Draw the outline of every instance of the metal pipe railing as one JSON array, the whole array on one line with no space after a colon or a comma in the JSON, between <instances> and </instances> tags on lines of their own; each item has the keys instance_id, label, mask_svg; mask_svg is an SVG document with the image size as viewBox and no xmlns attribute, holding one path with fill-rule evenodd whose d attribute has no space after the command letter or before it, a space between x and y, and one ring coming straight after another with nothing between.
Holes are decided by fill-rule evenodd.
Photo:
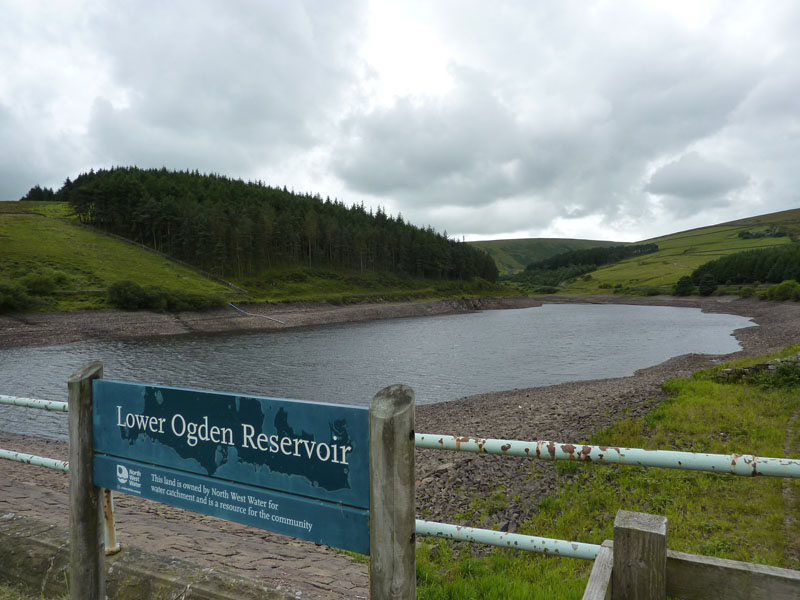
<instances>
[{"instance_id":1,"label":"metal pipe railing","mask_svg":"<svg viewBox=\"0 0 800 600\"><path fill-rule=\"evenodd\" d=\"M594 560L601 549L600 545L569 541L491 530L421 520L416 519L416 535L440 537L465 542L472 542L545 554L590 560Z\"/></svg>"},{"instance_id":2,"label":"metal pipe railing","mask_svg":"<svg viewBox=\"0 0 800 600\"><path fill-rule=\"evenodd\" d=\"M4 459L67 472L68 470L68 461L53 459L15 451L0 449L0 459ZM68 402L51 401L7 395L0 395L0 404L29 408L34 408L49 411L64 412L68 412Z\"/></svg>"},{"instance_id":3,"label":"metal pipe railing","mask_svg":"<svg viewBox=\"0 0 800 600\"><path fill-rule=\"evenodd\" d=\"M60 460L38 456L21 452L17 452L8 450L0 449L0 459L2 459L34 465L62 471L68 472L69 468L69 463L65 460Z\"/></svg>"},{"instance_id":4,"label":"metal pipe railing","mask_svg":"<svg viewBox=\"0 0 800 600\"><path fill-rule=\"evenodd\" d=\"M21 452L0 449L0 460L8 460L68 472L70 463L66 460L61 460L44 457ZM120 545L116 538L113 496L111 490L104 489L104 523L105 555L111 555L120 551ZM0 404L60 412L68 412L69 406L67 402L52 401L6 395L0 395Z\"/></svg>"},{"instance_id":5,"label":"metal pipe railing","mask_svg":"<svg viewBox=\"0 0 800 600\"><path fill-rule=\"evenodd\" d=\"M417 433L415 437L415 447L421 448L516 456L549 460L571 460L604 464L629 465L691 470L747 476L768 476L800 478L800 459L758 457L747 454L732 454L728 455L600 446L566 444L549 441L529 441L475 438L433 434Z\"/></svg>"},{"instance_id":6,"label":"metal pipe railing","mask_svg":"<svg viewBox=\"0 0 800 600\"><path fill-rule=\"evenodd\" d=\"M28 398L6 395L0 395L0 404L42 409L49 411L64 412L68 412L68 403L64 402L43 400L39 399Z\"/></svg>"}]
</instances>

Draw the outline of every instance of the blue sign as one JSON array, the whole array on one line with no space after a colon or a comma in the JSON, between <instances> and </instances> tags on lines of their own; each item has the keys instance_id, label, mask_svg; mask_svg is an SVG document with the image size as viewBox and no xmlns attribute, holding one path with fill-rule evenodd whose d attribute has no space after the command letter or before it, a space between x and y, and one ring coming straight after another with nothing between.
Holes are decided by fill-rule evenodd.
<instances>
[{"instance_id":1,"label":"blue sign","mask_svg":"<svg viewBox=\"0 0 800 600\"><path fill-rule=\"evenodd\" d=\"M104 455L96 455L94 461L94 482L97 486L120 491L201 513L303 539L334 546L365 554L369 553L369 511L244 485Z\"/></svg>"},{"instance_id":2,"label":"blue sign","mask_svg":"<svg viewBox=\"0 0 800 600\"><path fill-rule=\"evenodd\" d=\"M369 462L368 408L249 396L97 379L93 381L93 428L95 457L95 484L266 529L368 554Z\"/></svg>"}]
</instances>

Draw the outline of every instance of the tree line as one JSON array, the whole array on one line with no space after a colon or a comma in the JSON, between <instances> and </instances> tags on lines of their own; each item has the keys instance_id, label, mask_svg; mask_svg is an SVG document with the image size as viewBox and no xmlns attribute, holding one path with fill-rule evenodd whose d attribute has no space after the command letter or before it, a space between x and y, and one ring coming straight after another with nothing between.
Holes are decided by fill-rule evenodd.
<instances>
[{"instance_id":1,"label":"tree line","mask_svg":"<svg viewBox=\"0 0 800 600\"><path fill-rule=\"evenodd\" d=\"M309 194L297 194L286 189L194 171L118 167L81 174L73 181L68 178L55 195L56 200L68 201L81 222L145 245L222 277L242 277L255 275L275 267L302 265L391 272L409 276L440 279L470 279L476 277L495 282L498 274L494 260L483 251L434 231L431 227L422 228L406 223L400 215L393 217L380 208L375 212L360 205L348 207L340 201Z\"/></svg>"},{"instance_id":2,"label":"tree line","mask_svg":"<svg viewBox=\"0 0 800 600\"><path fill-rule=\"evenodd\" d=\"M787 244L764 249L757 249L740 252L716 259L702 265L693 271L690 277L694 285L699 285L702 281L725 285L748 284L757 282L768 283L780 283L787 280L800 280L800 244Z\"/></svg>"},{"instance_id":3,"label":"tree line","mask_svg":"<svg viewBox=\"0 0 800 600\"><path fill-rule=\"evenodd\" d=\"M556 270L571 267L593 267L589 270L594 270L599 267L608 264L612 264L628 258L658 252L658 244L639 244L637 245L622 245L571 250L543 260L531 263L526 267L526 271Z\"/></svg>"},{"instance_id":4,"label":"tree line","mask_svg":"<svg viewBox=\"0 0 800 600\"><path fill-rule=\"evenodd\" d=\"M623 245L572 250L529 264L524 271L511 277L510 280L518 282L528 287L535 286L530 290L536 293L551 293L557 291L557 287L564 281L580 276L595 270L601 266L615 263L627 258L656 252L659 247L655 244L642 244L638 245Z\"/></svg>"}]
</instances>

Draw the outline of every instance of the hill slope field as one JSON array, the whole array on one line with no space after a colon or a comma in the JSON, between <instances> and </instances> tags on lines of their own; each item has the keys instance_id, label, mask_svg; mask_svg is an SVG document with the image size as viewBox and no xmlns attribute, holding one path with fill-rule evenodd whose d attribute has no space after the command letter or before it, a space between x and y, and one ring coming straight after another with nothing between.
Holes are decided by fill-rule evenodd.
<instances>
[{"instance_id":1,"label":"hill slope field","mask_svg":"<svg viewBox=\"0 0 800 600\"><path fill-rule=\"evenodd\" d=\"M38 309L61 310L105 307L106 290L109 285L124 279L147 285L196 294L238 297L232 290L193 271L135 246L80 226L73 220L68 218L69 208L64 202L0 202L0 284L30 284L38 277L40 286L34 296L34 304Z\"/></svg>"},{"instance_id":2,"label":"hill slope field","mask_svg":"<svg viewBox=\"0 0 800 600\"><path fill-rule=\"evenodd\" d=\"M533 262L544 260L565 252L593 247L604 247L622 244L620 242L589 240L550 238L531 238L529 239L510 239L469 242L469 244L481 249L490 255L494 260L500 273L512 275L523 270Z\"/></svg>"},{"instance_id":3,"label":"hill slope field","mask_svg":"<svg viewBox=\"0 0 800 600\"><path fill-rule=\"evenodd\" d=\"M655 288L667 294L680 277L689 275L702 264L721 257L743 251L789 244L800 236L800 209L793 209L686 231L642 241L638 243L656 243L660 250L646 256L633 258L600 268L586 276L564 283L564 292L579 294L601 294L616 291L639 291Z\"/></svg>"}]
</instances>

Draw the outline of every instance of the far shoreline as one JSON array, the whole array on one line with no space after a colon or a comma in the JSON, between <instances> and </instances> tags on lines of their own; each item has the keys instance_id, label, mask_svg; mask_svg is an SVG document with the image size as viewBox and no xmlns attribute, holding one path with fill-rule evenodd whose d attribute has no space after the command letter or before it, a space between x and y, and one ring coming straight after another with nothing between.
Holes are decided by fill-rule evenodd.
<instances>
[{"instance_id":1,"label":"far shoreline","mask_svg":"<svg viewBox=\"0 0 800 600\"><path fill-rule=\"evenodd\" d=\"M683 297L667 296L639 297L606 295L602 296L555 296L451 299L416 302L397 302L338 305L323 303L301 303L240 305L241 311L228 306L204 311L171 313L108 309L59 313L25 313L0 315L0 348L52 345L94 339L130 339L159 336L174 336L192 333L251 332L327 324L466 313L478 311L535 307L545 304L612 304L698 308L706 312L732 314L753 319L759 332L740 330L735 334L746 354L770 352L795 341L800 342L792 323L800 318L800 304L768 302L731 296L709 297Z\"/></svg>"}]
</instances>

